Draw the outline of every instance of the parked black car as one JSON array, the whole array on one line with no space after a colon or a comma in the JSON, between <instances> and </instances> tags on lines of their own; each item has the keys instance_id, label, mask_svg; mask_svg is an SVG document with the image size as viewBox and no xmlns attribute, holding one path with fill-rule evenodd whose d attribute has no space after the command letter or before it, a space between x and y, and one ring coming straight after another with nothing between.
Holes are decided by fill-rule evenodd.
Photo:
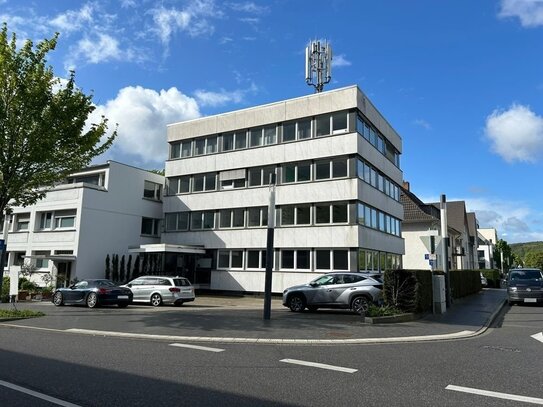
<instances>
[{"instance_id":1,"label":"parked black car","mask_svg":"<svg viewBox=\"0 0 543 407\"><path fill-rule=\"evenodd\" d=\"M68 304L78 304L85 305L90 308L94 308L101 305L117 305L122 308L128 306L132 301L133 295L130 289L117 286L112 281L104 279L85 279L67 288L59 288L55 290L52 299L53 304L57 306Z\"/></svg>"}]
</instances>

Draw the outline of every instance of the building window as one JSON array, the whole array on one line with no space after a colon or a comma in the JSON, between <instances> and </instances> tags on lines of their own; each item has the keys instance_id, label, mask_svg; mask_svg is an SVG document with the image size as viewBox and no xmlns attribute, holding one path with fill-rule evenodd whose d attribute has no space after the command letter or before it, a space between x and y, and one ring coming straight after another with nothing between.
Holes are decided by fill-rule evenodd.
<instances>
[{"instance_id":1,"label":"building window","mask_svg":"<svg viewBox=\"0 0 543 407\"><path fill-rule=\"evenodd\" d=\"M330 260L330 250L315 250L315 257L316 263L315 268L318 270L330 270L331 263Z\"/></svg>"},{"instance_id":2,"label":"building window","mask_svg":"<svg viewBox=\"0 0 543 407\"><path fill-rule=\"evenodd\" d=\"M180 156L180 143L173 143L171 144L170 145L170 158L172 159L181 157Z\"/></svg>"},{"instance_id":3,"label":"building window","mask_svg":"<svg viewBox=\"0 0 543 407\"><path fill-rule=\"evenodd\" d=\"M348 175L348 160L347 156L342 158L331 160L320 160L315 162L315 179L319 180L324 179L336 178L345 177Z\"/></svg>"},{"instance_id":4,"label":"building window","mask_svg":"<svg viewBox=\"0 0 543 407\"><path fill-rule=\"evenodd\" d=\"M153 236L158 236L159 234L159 226L160 220L158 219L148 218L142 217L141 229L141 233L142 235Z\"/></svg>"},{"instance_id":5,"label":"building window","mask_svg":"<svg viewBox=\"0 0 543 407\"><path fill-rule=\"evenodd\" d=\"M278 126L274 125L272 126L268 126L263 129L264 135L264 145L268 145L275 144L277 140L277 127Z\"/></svg>"},{"instance_id":6,"label":"building window","mask_svg":"<svg viewBox=\"0 0 543 407\"><path fill-rule=\"evenodd\" d=\"M234 149L234 133L229 133L227 134L223 134L222 137L222 151L230 151Z\"/></svg>"},{"instance_id":7,"label":"building window","mask_svg":"<svg viewBox=\"0 0 543 407\"><path fill-rule=\"evenodd\" d=\"M193 192L197 192L208 191L216 190L216 173L209 173L205 174L198 174L193 176L193 182L192 184Z\"/></svg>"},{"instance_id":8,"label":"building window","mask_svg":"<svg viewBox=\"0 0 543 407\"><path fill-rule=\"evenodd\" d=\"M296 225L309 225L311 222L311 206L307 204L308 205L285 205L280 208L281 212L281 226Z\"/></svg>"},{"instance_id":9,"label":"building window","mask_svg":"<svg viewBox=\"0 0 543 407\"><path fill-rule=\"evenodd\" d=\"M192 154L192 140L186 140L188 141L183 141L181 144L181 157L190 157Z\"/></svg>"},{"instance_id":10,"label":"building window","mask_svg":"<svg viewBox=\"0 0 543 407\"><path fill-rule=\"evenodd\" d=\"M347 250L333 250L333 269L336 270L347 270L349 269L348 264L349 251Z\"/></svg>"},{"instance_id":11,"label":"building window","mask_svg":"<svg viewBox=\"0 0 543 407\"><path fill-rule=\"evenodd\" d=\"M341 223L348 223L348 203L335 203L333 204L315 204L315 224Z\"/></svg>"},{"instance_id":12,"label":"building window","mask_svg":"<svg viewBox=\"0 0 543 407\"><path fill-rule=\"evenodd\" d=\"M32 253L34 254L33 255L37 256L34 260L35 267L38 269L47 269L49 265L49 259L43 257L48 256L50 256L50 251L36 251Z\"/></svg>"},{"instance_id":13,"label":"building window","mask_svg":"<svg viewBox=\"0 0 543 407\"><path fill-rule=\"evenodd\" d=\"M401 224L400 220L369 206L359 203L358 206L358 223L362 225L388 233L397 236L401 236Z\"/></svg>"},{"instance_id":14,"label":"building window","mask_svg":"<svg viewBox=\"0 0 543 407\"><path fill-rule=\"evenodd\" d=\"M53 213L51 212L43 212L39 214L40 219L39 228L41 230L47 230L51 229L52 225L52 219Z\"/></svg>"},{"instance_id":15,"label":"building window","mask_svg":"<svg viewBox=\"0 0 543 407\"><path fill-rule=\"evenodd\" d=\"M161 193L162 185L159 184L154 182L149 181L145 180L147 181L144 181L144 192L143 197L145 198L159 201L161 198Z\"/></svg>"},{"instance_id":16,"label":"building window","mask_svg":"<svg viewBox=\"0 0 543 407\"><path fill-rule=\"evenodd\" d=\"M10 252L12 253L13 265L18 266L20 266L24 264L26 252Z\"/></svg>"},{"instance_id":17,"label":"building window","mask_svg":"<svg viewBox=\"0 0 543 407\"><path fill-rule=\"evenodd\" d=\"M212 154L217 152L218 151L217 146L217 137L216 136L212 137L206 138L206 154Z\"/></svg>"},{"instance_id":18,"label":"building window","mask_svg":"<svg viewBox=\"0 0 543 407\"><path fill-rule=\"evenodd\" d=\"M16 215L16 224L15 222L16 227L16 231L28 231L29 229L30 217L30 213L22 213Z\"/></svg>"},{"instance_id":19,"label":"building window","mask_svg":"<svg viewBox=\"0 0 543 407\"><path fill-rule=\"evenodd\" d=\"M189 220L189 212L177 212L173 213L165 213L165 227L166 231L181 231L188 230Z\"/></svg>"},{"instance_id":20,"label":"building window","mask_svg":"<svg viewBox=\"0 0 543 407\"><path fill-rule=\"evenodd\" d=\"M248 227L258 227L267 226L268 220L268 207L254 207L252 208L248 208Z\"/></svg>"},{"instance_id":21,"label":"building window","mask_svg":"<svg viewBox=\"0 0 543 407\"><path fill-rule=\"evenodd\" d=\"M318 137L325 136L330 134L330 115L325 115L321 116L316 117L316 136Z\"/></svg>"},{"instance_id":22,"label":"building window","mask_svg":"<svg viewBox=\"0 0 543 407\"><path fill-rule=\"evenodd\" d=\"M342 112L337 112L332 115L332 133L334 134L346 132L348 129L348 114L347 110Z\"/></svg>"},{"instance_id":23,"label":"building window","mask_svg":"<svg viewBox=\"0 0 543 407\"><path fill-rule=\"evenodd\" d=\"M197 139L195 140L194 153L195 156L203 155L205 152L205 138L200 138L202 139Z\"/></svg>"},{"instance_id":24,"label":"building window","mask_svg":"<svg viewBox=\"0 0 543 407\"><path fill-rule=\"evenodd\" d=\"M275 166L269 166L267 167L262 167L252 168L248 170L249 174L248 176L249 180L249 186L254 186L269 185L270 179L270 175L275 173Z\"/></svg>"},{"instance_id":25,"label":"building window","mask_svg":"<svg viewBox=\"0 0 543 407\"><path fill-rule=\"evenodd\" d=\"M246 255L247 259L247 263L246 268L249 269L266 269L266 250L247 250Z\"/></svg>"},{"instance_id":26,"label":"building window","mask_svg":"<svg viewBox=\"0 0 543 407\"><path fill-rule=\"evenodd\" d=\"M215 215L214 211L197 211L191 213L191 230L214 229L214 219Z\"/></svg>"},{"instance_id":27,"label":"building window","mask_svg":"<svg viewBox=\"0 0 543 407\"><path fill-rule=\"evenodd\" d=\"M218 268L223 269L243 269L243 250L218 250Z\"/></svg>"},{"instance_id":28,"label":"building window","mask_svg":"<svg viewBox=\"0 0 543 407\"><path fill-rule=\"evenodd\" d=\"M343 270L341 271L349 270L348 264L349 252L348 250L330 250L317 249L315 252L315 259L316 263L315 268L317 270Z\"/></svg>"},{"instance_id":29,"label":"building window","mask_svg":"<svg viewBox=\"0 0 543 407\"><path fill-rule=\"evenodd\" d=\"M311 137L311 119L303 119L295 122L285 123L283 126L283 142L287 142L297 140L301 140L306 139Z\"/></svg>"},{"instance_id":30,"label":"building window","mask_svg":"<svg viewBox=\"0 0 543 407\"><path fill-rule=\"evenodd\" d=\"M84 174L76 176L68 177L67 179L67 183L84 183L101 186L105 186L105 172L99 172L101 173L88 174Z\"/></svg>"},{"instance_id":31,"label":"building window","mask_svg":"<svg viewBox=\"0 0 543 407\"><path fill-rule=\"evenodd\" d=\"M283 164L282 169L282 183L305 182L311 180L311 162L304 162L302 163L291 163Z\"/></svg>"},{"instance_id":32,"label":"building window","mask_svg":"<svg viewBox=\"0 0 543 407\"><path fill-rule=\"evenodd\" d=\"M263 144L262 135L262 128L257 128L259 129L252 129L249 131L250 137L250 147L257 147L262 145Z\"/></svg>"},{"instance_id":33,"label":"building window","mask_svg":"<svg viewBox=\"0 0 543 407\"><path fill-rule=\"evenodd\" d=\"M336 159L332 160L332 177L334 178L347 177L348 173L348 159L346 158L339 158L341 159Z\"/></svg>"},{"instance_id":34,"label":"building window","mask_svg":"<svg viewBox=\"0 0 543 407\"><path fill-rule=\"evenodd\" d=\"M55 229L70 228L74 228L75 224L76 210L66 210L64 211L56 211L54 214L54 225Z\"/></svg>"},{"instance_id":35,"label":"building window","mask_svg":"<svg viewBox=\"0 0 543 407\"><path fill-rule=\"evenodd\" d=\"M293 269L306 270L310 269L310 250L281 250L281 269Z\"/></svg>"},{"instance_id":36,"label":"building window","mask_svg":"<svg viewBox=\"0 0 543 407\"><path fill-rule=\"evenodd\" d=\"M244 221L245 212L243 208L238 208L234 209L224 209L219 211L219 228L240 228L245 226Z\"/></svg>"},{"instance_id":37,"label":"building window","mask_svg":"<svg viewBox=\"0 0 543 407\"><path fill-rule=\"evenodd\" d=\"M236 131L235 134L235 149L245 149L247 146L247 132L244 130L240 131Z\"/></svg>"},{"instance_id":38,"label":"building window","mask_svg":"<svg viewBox=\"0 0 543 407\"><path fill-rule=\"evenodd\" d=\"M185 176L168 178L168 185L169 185L168 189L169 193L173 195L173 194L186 193L190 192L190 176L189 175Z\"/></svg>"}]
</instances>

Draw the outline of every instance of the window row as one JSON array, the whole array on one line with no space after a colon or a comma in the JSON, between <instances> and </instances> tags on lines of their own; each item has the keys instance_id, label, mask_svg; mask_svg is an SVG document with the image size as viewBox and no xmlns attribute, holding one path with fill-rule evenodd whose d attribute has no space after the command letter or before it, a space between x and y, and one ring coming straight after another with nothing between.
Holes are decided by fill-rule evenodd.
<instances>
[{"instance_id":1,"label":"window row","mask_svg":"<svg viewBox=\"0 0 543 407\"><path fill-rule=\"evenodd\" d=\"M380 173L372 166L362 159L358 159L357 164L357 169L358 177L387 195L392 198L399 202L400 200L400 189L395 183L385 176Z\"/></svg>"},{"instance_id":2,"label":"window row","mask_svg":"<svg viewBox=\"0 0 543 407\"><path fill-rule=\"evenodd\" d=\"M356 130L362 136L390 161L399 168L400 166L400 154L396 149L379 131L360 115L357 115Z\"/></svg>"},{"instance_id":3,"label":"window row","mask_svg":"<svg viewBox=\"0 0 543 407\"><path fill-rule=\"evenodd\" d=\"M160 232L160 225L161 219L150 218L142 217L141 229L141 233L142 235L158 237Z\"/></svg>"},{"instance_id":4,"label":"window row","mask_svg":"<svg viewBox=\"0 0 543 407\"><path fill-rule=\"evenodd\" d=\"M348 223L348 203L344 202L337 203L324 203L308 204L290 205L280 206L280 226L303 225L311 225L313 220L313 224L325 224Z\"/></svg>"},{"instance_id":5,"label":"window row","mask_svg":"<svg viewBox=\"0 0 543 407\"><path fill-rule=\"evenodd\" d=\"M359 269L361 271L369 271L382 272L385 270L401 269L401 260L402 256L399 254L375 251L376 250L359 249L358 257Z\"/></svg>"},{"instance_id":6,"label":"window row","mask_svg":"<svg viewBox=\"0 0 543 407\"><path fill-rule=\"evenodd\" d=\"M341 270L349 270L349 250L345 249L281 249L276 251L279 259L280 269L287 270L316 270L320 271ZM227 249L218 251L217 258L217 269L266 269L266 250L254 249Z\"/></svg>"},{"instance_id":7,"label":"window row","mask_svg":"<svg viewBox=\"0 0 543 407\"><path fill-rule=\"evenodd\" d=\"M143 196L144 198L159 201L161 200L162 189L162 185L161 184L145 180L144 183L144 189Z\"/></svg>"},{"instance_id":8,"label":"window row","mask_svg":"<svg viewBox=\"0 0 543 407\"><path fill-rule=\"evenodd\" d=\"M397 236L401 236L401 222L400 220L381 211L370 206L358 203L358 223L376 230Z\"/></svg>"},{"instance_id":9,"label":"window row","mask_svg":"<svg viewBox=\"0 0 543 407\"><path fill-rule=\"evenodd\" d=\"M333 134L344 133L348 131L348 119L349 113L345 111L322 115L313 118L305 118L283 123L233 131L211 136L203 137L170 143L170 159L183 158L263 146L275 144L279 141L284 143L293 141L325 136Z\"/></svg>"},{"instance_id":10,"label":"window row","mask_svg":"<svg viewBox=\"0 0 543 407\"><path fill-rule=\"evenodd\" d=\"M187 175L167 178L168 191L170 195L195 192L214 191L218 189L223 190L270 185L271 175L276 174L277 166L252 167L251 168L201 174ZM287 163L279 166L282 176L278 183L283 184L342 178L349 176L349 160L347 156L338 158L317 160L311 161Z\"/></svg>"},{"instance_id":11,"label":"window row","mask_svg":"<svg viewBox=\"0 0 543 407\"><path fill-rule=\"evenodd\" d=\"M41 212L36 213L36 222L34 230L40 231L44 231L62 229L71 229L75 227L76 209L71 210L64 210ZM13 231L30 231L30 213L17 213L14 218L13 227Z\"/></svg>"}]
</instances>

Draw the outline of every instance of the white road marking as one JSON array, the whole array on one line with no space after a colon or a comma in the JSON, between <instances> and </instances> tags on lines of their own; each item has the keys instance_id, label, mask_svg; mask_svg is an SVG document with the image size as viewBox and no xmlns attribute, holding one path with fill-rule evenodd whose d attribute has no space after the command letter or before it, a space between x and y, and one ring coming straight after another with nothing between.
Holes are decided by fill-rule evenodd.
<instances>
[{"instance_id":1,"label":"white road marking","mask_svg":"<svg viewBox=\"0 0 543 407\"><path fill-rule=\"evenodd\" d=\"M337 371L349 373L354 373L358 371L357 369L354 369L342 367L331 365L319 363L305 361L292 359L283 359L279 361L281 362L288 363L306 366L319 368Z\"/></svg>"},{"instance_id":2,"label":"white road marking","mask_svg":"<svg viewBox=\"0 0 543 407\"><path fill-rule=\"evenodd\" d=\"M530 336L533 338L543 343L543 332L538 333Z\"/></svg>"},{"instance_id":3,"label":"white road marking","mask_svg":"<svg viewBox=\"0 0 543 407\"><path fill-rule=\"evenodd\" d=\"M205 351L214 352L223 352L224 350L225 349L206 347L201 346L186 344L177 343L173 343L168 346L180 347L193 349Z\"/></svg>"},{"instance_id":4,"label":"white road marking","mask_svg":"<svg viewBox=\"0 0 543 407\"><path fill-rule=\"evenodd\" d=\"M46 395L11 383L0 380L0 385L11 389L49 402L55 404L65 407L81 407L81 406Z\"/></svg>"},{"instance_id":5,"label":"white road marking","mask_svg":"<svg viewBox=\"0 0 543 407\"><path fill-rule=\"evenodd\" d=\"M477 389L473 388L459 386L449 385L445 389L461 392L479 395L497 398L522 402L530 403L534 404L543 405L543 399L539 398L529 397L497 392Z\"/></svg>"}]
</instances>

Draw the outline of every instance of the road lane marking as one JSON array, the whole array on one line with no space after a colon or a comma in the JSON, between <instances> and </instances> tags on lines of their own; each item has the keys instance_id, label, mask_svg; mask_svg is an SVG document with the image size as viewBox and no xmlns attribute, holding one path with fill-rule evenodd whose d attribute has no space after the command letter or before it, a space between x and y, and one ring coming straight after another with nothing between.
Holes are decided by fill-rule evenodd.
<instances>
[{"instance_id":1,"label":"road lane marking","mask_svg":"<svg viewBox=\"0 0 543 407\"><path fill-rule=\"evenodd\" d=\"M187 348L205 351L214 352L222 352L225 350L224 349L208 347L194 345L177 343L173 343L168 346Z\"/></svg>"},{"instance_id":2,"label":"road lane marking","mask_svg":"<svg viewBox=\"0 0 543 407\"><path fill-rule=\"evenodd\" d=\"M529 397L497 392L477 389L473 388L452 385L448 385L445 389L461 392L491 397L509 400L530 403L534 404L543 405L543 399L539 398Z\"/></svg>"},{"instance_id":3,"label":"road lane marking","mask_svg":"<svg viewBox=\"0 0 543 407\"><path fill-rule=\"evenodd\" d=\"M281 362L295 364L299 365L319 368L343 372L348 373L354 373L358 371L357 369L354 369L342 367L326 364L305 361L293 359L283 359L279 361Z\"/></svg>"},{"instance_id":4,"label":"road lane marking","mask_svg":"<svg viewBox=\"0 0 543 407\"><path fill-rule=\"evenodd\" d=\"M543 343L543 332L538 333L530 336L533 338Z\"/></svg>"},{"instance_id":5,"label":"road lane marking","mask_svg":"<svg viewBox=\"0 0 543 407\"><path fill-rule=\"evenodd\" d=\"M34 397L65 407L81 407L81 406L44 394L7 382L0 380L0 385L16 391L21 392Z\"/></svg>"}]
</instances>

